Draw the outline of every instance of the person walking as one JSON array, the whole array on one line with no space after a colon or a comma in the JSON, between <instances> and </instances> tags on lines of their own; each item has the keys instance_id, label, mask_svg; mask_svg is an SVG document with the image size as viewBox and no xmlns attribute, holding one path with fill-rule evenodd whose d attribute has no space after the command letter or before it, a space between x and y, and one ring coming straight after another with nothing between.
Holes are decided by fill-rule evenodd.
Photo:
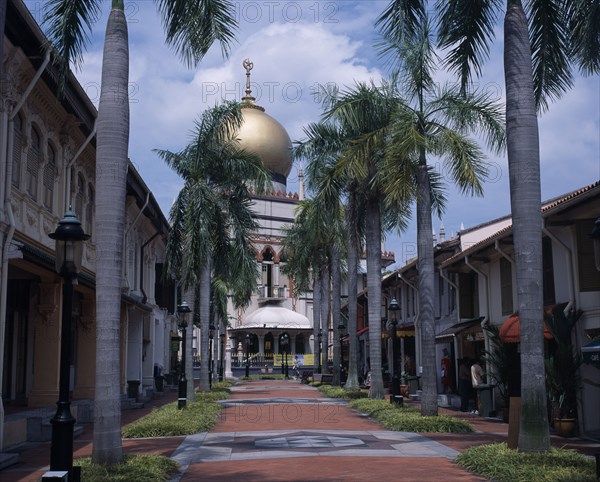
<instances>
[{"instance_id":1,"label":"person walking","mask_svg":"<svg viewBox=\"0 0 600 482\"><path fill-rule=\"evenodd\" d=\"M452 381L451 377L452 363L449 357L448 349L444 348L443 351L443 356L441 360L441 380L444 394L452 393Z\"/></svg>"},{"instance_id":2,"label":"person walking","mask_svg":"<svg viewBox=\"0 0 600 482\"><path fill-rule=\"evenodd\" d=\"M475 361L471 367L471 381L472 385L475 390L475 408L471 413L478 415L479 413L480 404L478 392L477 388L485 383L485 375L483 369L480 364L479 360L475 360Z\"/></svg>"}]
</instances>

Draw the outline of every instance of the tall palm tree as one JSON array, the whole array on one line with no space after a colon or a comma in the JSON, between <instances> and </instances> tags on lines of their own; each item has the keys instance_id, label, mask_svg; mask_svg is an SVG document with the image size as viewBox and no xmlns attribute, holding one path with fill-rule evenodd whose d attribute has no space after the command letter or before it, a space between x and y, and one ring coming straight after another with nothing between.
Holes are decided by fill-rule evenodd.
<instances>
[{"instance_id":1,"label":"tall palm tree","mask_svg":"<svg viewBox=\"0 0 600 482\"><path fill-rule=\"evenodd\" d=\"M185 180L184 186L178 195L170 213L172 226L167 245L167 270L185 287L195 288L199 302L201 364L200 381L200 390L209 391L208 350L208 338L211 312L210 303L211 273L215 271L215 277L224 280L232 287L234 302L238 308L249 302L251 294L256 288L256 260L250 244L250 237L258 227L252 216L250 187L260 194L270 185L270 179L259 158L240 149L236 134L243 120L239 103L228 102L205 111L196 123L191 143L179 153L163 150L154 151Z\"/></svg>"},{"instance_id":2,"label":"tall palm tree","mask_svg":"<svg viewBox=\"0 0 600 482\"><path fill-rule=\"evenodd\" d=\"M357 182L363 188L359 191L364 194L365 232L367 259L367 287L369 294L368 314L369 324L369 353L371 373L371 384L369 396L376 399L383 399L383 391L381 335L381 257L382 229L388 205L384 201L380 172L385 155L385 147L397 106L397 99L391 89L379 88L372 84L358 83L352 88L342 92L335 88L323 88L321 93L325 110L323 117L323 122L333 122L342 132L346 142L336 163L336 171ZM398 204L399 220L403 217L405 204Z\"/></svg>"},{"instance_id":3,"label":"tall palm tree","mask_svg":"<svg viewBox=\"0 0 600 482\"><path fill-rule=\"evenodd\" d=\"M522 376L521 418L518 448L523 451L546 451L549 447L549 439L545 389L543 377L531 377L526 374L543 372L543 310L541 245L539 135L536 112L548 108L548 101L558 98L573 85L572 69L575 65L584 73L597 75L600 71L600 0L529 0L523 4L520 0L507 0L504 15L504 57L506 92L506 130L513 232L516 256L516 278L522 337L521 350ZM461 88L465 92L473 75L479 76L494 38L496 21L503 8L503 2L494 1L480 2L475 7L471 0L456 0L449 2L437 2L439 46L448 50L447 64L460 78ZM384 33L396 38L410 37L423 18L429 2L422 0L392 0L377 22Z\"/></svg>"},{"instance_id":4,"label":"tall palm tree","mask_svg":"<svg viewBox=\"0 0 600 482\"><path fill-rule=\"evenodd\" d=\"M98 231L96 269L97 370L96 374L93 447L92 457L95 463L106 464L121 463L123 458L120 428L119 338L120 314L120 277L122 265L122 243L124 232L126 179L129 133L128 75L129 71L128 36L124 0L113 0L106 31L103 58L101 91L98 111L96 165L96 222L104 228ZM236 25L233 4L226 0L157 0L157 7L163 19L167 42L188 65L196 65L216 40L220 42L223 53L227 53ZM61 71L59 84L63 86L71 63L79 64L88 40L88 33L102 6L102 0L50 0L44 22L48 25L48 36L56 51L55 59L59 62Z\"/></svg>"},{"instance_id":5,"label":"tall palm tree","mask_svg":"<svg viewBox=\"0 0 600 482\"><path fill-rule=\"evenodd\" d=\"M428 163L432 156L441 157L446 165L451 176L463 192L482 195L482 181L486 173L483 153L475 142L465 135L471 132L481 132L493 148L501 149L504 137L501 109L487 95L467 92L463 94L455 88L445 86L438 89L433 80L437 59L432 43L426 15L409 36L395 38L388 35L380 46L381 53L389 58L395 71L394 78L403 97L387 148L387 154L383 177L389 181L386 192L391 199L403 202L416 197L419 288L419 326L421 339L422 383L421 411L423 415L437 415L437 366L435 362L434 267L432 232L432 183L439 184L439 177Z\"/></svg>"},{"instance_id":6,"label":"tall palm tree","mask_svg":"<svg viewBox=\"0 0 600 482\"><path fill-rule=\"evenodd\" d=\"M304 292L313 291L313 353L315 357L314 364L318 365L322 356L322 349L319 343L319 334L323 321L322 316L323 312L322 307L323 299L329 294L322 291L325 272L324 268L328 261L327 254L328 248L327 239L323 234L327 228L322 217L318 215L314 200L307 199L300 202L296 211L296 216L293 224L284 228L283 248L286 262L281 271L292 277L294 281L294 296L298 296Z\"/></svg>"},{"instance_id":7,"label":"tall palm tree","mask_svg":"<svg viewBox=\"0 0 600 482\"><path fill-rule=\"evenodd\" d=\"M364 231L364 209L360 209L362 198L358 182L352 179L342 170L336 169L336 164L343 151L351 140L338 126L327 122L309 124L304 128L305 138L296 144L295 157L310 159L307 170L309 187L315 192L315 196L327 206L334 206L344 200L346 203L342 210L345 214L344 225L337 228L340 232L345 232L345 243L340 242L340 247L345 246L347 261L348 311L347 329L349 342L349 357L348 372L345 387L359 389L358 370L357 307L357 292L358 264L363 245ZM337 307L336 295L337 291L337 275L336 271L337 261L333 260L332 289L334 293L333 320L334 332L340 324L336 314L342 310ZM337 220L336 216L331 216L332 207L325 207L318 212ZM342 350L335 345L335 339L340 335L336 332L334 336L334 366L337 366L336 354ZM338 253L332 252L332 257L336 258Z\"/></svg>"}]
</instances>

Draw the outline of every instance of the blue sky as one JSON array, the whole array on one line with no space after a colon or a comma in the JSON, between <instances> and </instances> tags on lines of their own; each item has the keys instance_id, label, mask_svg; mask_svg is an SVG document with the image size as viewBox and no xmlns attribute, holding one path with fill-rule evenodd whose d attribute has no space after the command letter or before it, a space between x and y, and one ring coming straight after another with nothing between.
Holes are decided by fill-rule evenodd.
<instances>
[{"instance_id":1,"label":"blue sky","mask_svg":"<svg viewBox=\"0 0 600 482\"><path fill-rule=\"evenodd\" d=\"M351 86L356 80L380 80L387 72L372 46L376 36L373 25L376 18L388 1L234 1L240 28L229 58L223 60L219 46L214 46L199 66L192 69L186 68L165 45L160 21L152 1L125 1L130 35L130 86L131 120L130 156L167 216L169 208L181 185L180 179L152 152L154 148L180 150L188 141L193 122L205 108L225 99L241 99L246 75L241 62L248 57L255 63L252 73L253 91L258 103L285 126L293 140L302 139L302 126L319 119L320 107L310 90L317 83L333 82L341 86ZM600 80L598 76L590 78L577 78L573 89L555 103L540 118L542 197L546 199L560 195L596 181L600 178ZM448 236L459 230L462 222L466 228L510 212L507 163L505 156L490 156L490 175L483 198L462 197L448 182L448 205L441 220L433 219L436 233L442 221ZM84 57L83 67L76 74L85 90L97 106L104 32L110 1L104 0L102 16L95 24L90 47ZM483 69L482 88L492 90L503 101L502 28L500 24L490 58ZM415 253L416 230L413 222L404 234L389 234L385 247L396 253L397 266ZM44 2L27 1L28 5L39 22ZM288 190L297 191L297 165L288 178ZM450 77L442 71L438 80L445 81Z\"/></svg>"}]
</instances>

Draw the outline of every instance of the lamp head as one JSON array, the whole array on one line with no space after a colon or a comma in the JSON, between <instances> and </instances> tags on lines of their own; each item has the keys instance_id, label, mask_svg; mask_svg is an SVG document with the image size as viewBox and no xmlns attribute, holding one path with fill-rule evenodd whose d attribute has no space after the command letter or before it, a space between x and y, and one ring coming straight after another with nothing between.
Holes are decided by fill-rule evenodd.
<instances>
[{"instance_id":1,"label":"lamp head","mask_svg":"<svg viewBox=\"0 0 600 482\"><path fill-rule=\"evenodd\" d=\"M182 328L187 327L187 318L191 310L187 302L183 301L177 308L178 319L178 323L181 329Z\"/></svg>"},{"instance_id":2,"label":"lamp head","mask_svg":"<svg viewBox=\"0 0 600 482\"><path fill-rule=\"evenodd\" d=\"M392 322L395 322L397 318L397 313L400 309L400 307L396 299L397 298L392 298L388 307L388 309L391 313Z\"/></svg>"},{"instance_id":3,"label":"lamp head","mask_svg":"<svg viewBox=\"0 0 600 482\"><path fill-rule=\"evenodd\" d=\"M76 275L80 270L83 251L82 241L89 239L91 235L85 234L82 228L81 222L72 211L67 211L59 222L56 231L47 235L56 241L56 271L62 275L67 274Z\"/></svg>"}]
</instances>

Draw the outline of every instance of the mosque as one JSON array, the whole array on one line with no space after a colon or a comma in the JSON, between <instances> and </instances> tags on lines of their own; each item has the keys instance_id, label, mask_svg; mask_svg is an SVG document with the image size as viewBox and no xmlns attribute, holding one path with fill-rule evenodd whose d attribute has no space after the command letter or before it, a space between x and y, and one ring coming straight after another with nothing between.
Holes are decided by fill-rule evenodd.
<instances>
[{"instance_id":1,"label":"mosque","mask_svg":"<svg viewBox=\"0 0 600 482\"><path fill-rule=\"evenodd\" d=\"M281 364L281 354L303 355L303 363L312 365L312 294L308 293L298 298L293 297L292 281L280 269L285 262L282 250L283 228L294 223L296 206L304 196L302 169L299 173L299 193L287 192L287 181L292 165L291 153L292 145L290 138L284 127L275 119L266 113L264 108L257 104L251 92L250 79L253 64L247 58L243 64L246 71L246 91L241 103L243 123L238 133L238 137L243 148L258 155L271 175L273 190L270 194L253 196L254 217L260 226L252 240L256 253L257 270L259 274L258 288L246 310L237 309L229 301L228 312L230 322L229 339L234 365L242 363L240 358L247 352L254 355L254 365L271 366Z\"/></svg>"}]
</instances>

